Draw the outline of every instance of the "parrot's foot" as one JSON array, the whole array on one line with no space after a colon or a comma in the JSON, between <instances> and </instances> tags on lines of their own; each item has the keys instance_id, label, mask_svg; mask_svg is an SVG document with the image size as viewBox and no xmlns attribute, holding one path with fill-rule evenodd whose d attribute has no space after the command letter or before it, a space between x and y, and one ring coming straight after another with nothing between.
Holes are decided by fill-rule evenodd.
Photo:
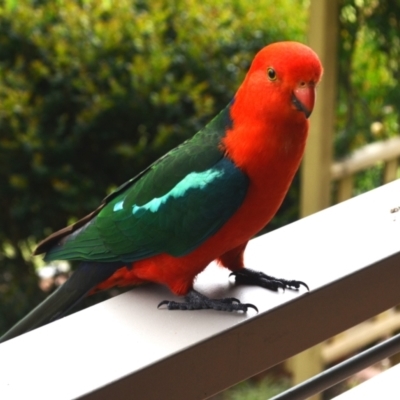
<instances>
[{"instance_id":1,"label":"parrot's foot","mask_svg":"<svg viewBox=\"0 0 400 400\"><path fill-rule=\"evenodd\" d=\"M234 298L212 299L208 298L205 296L194 290L192 290L184 297L185 301L183 302L167 301L169 300L162 301L158 306L158 308L163 305L167 305L167 310L191 310L208 309L212 309L220 311L240 311L247 312L248 308L252 308L258 312L258 308L251 304L245 304L241 303L239 299Z\"/></svg>"},{"instance_id":2,"label":"parrot's foot","mask_svg":"<svg viewBox=\"0 0 400 400\"><path fill-rule=\"evenodd\" d=\"M308 291L309 289L307 284L301 281L281 279L272 277L265 274L261 272L252 270L245 268L237 271L232 272L229 276L235 276L235 284L260 286L277 292L279 288L284 289L293 289L298 290L302 284Z\"/></svg>"}]
</instances>

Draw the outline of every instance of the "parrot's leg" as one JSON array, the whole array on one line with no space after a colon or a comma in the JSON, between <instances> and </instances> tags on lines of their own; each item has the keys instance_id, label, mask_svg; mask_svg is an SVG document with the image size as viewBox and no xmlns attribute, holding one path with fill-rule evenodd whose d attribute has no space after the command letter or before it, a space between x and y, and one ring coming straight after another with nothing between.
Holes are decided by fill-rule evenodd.
<instances>
[{"instance_id":1,"label":"parrot's leg","mask_svg":"<svg viewBox=\"0 0 400 400\"><path fill-rule=\"evenodd\" d=\"M209 298L192 289L185 297L185 301L183 302L168 301L168 300L163 301L157 306L167 305L168 310L191 310L208 309L212 309L220 311L240 311L247 312L248 308L252 308L258 312L258 309L254 305L250 304L245 304L241 303L239 299L234 298L212 299Z\"/></svg>"},{"instance_id":2,"label":"parrot's leg","mask_svg":"<svg viewBox=\"0 0 400 400\"><path fill-rule=\"evenodd\" d=\"M235 283L242 285L251 285L260 286L277 292L279 288L284 289L293 289L298 290L300 286L304 286L308 291L309 289L307 284L301 281L281 279L277 278L267 275L262 272L252 270L247 268L243 268L233 272L229 276L235 276Z\"/></svg>"}]
</instances>

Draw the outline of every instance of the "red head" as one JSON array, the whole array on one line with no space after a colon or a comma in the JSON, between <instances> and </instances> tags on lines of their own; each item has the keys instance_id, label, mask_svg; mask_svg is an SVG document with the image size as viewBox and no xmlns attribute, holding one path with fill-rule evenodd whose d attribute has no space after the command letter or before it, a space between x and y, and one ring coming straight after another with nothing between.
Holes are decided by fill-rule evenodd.
<instances>
[{"instance_id":1,"label":"red head","mask_svg":"<svg viewBox=\"0 0 400 400\"><path fill-rule=\"evenodd\" d=\"M253 112L266 116L272 121L278 116L296 120L308 118L313 109L315 100L315 90L322 74L322 67L318 57L315 52L305 45L295 42L278 42L265 47L256 55L245 79L237 94L236 99L240 101L240 97L246 97L242 103L243 111L253 114Z\"/></svg>"},{"instance_id":2,"label":"red head","mask_svg":"<svg viewBox=\"0 0 400 400\"><path fill-rule=\"evenodd\" d=\"M300 43L294 42L278 42L264 48L256 55L243 83L237 92L230 110L233 124L223 142L225 150L235 162L239 166L250 175L258 174L265 177L266 170L273 171L277 166L281 166L281 173L288 171L287 182L290 182L292 176L297 169L304 151L308 130L308 119L314 107L316 87L322 75L322 66L316 53L308 47Z\"/></svg>"}]
</instances>

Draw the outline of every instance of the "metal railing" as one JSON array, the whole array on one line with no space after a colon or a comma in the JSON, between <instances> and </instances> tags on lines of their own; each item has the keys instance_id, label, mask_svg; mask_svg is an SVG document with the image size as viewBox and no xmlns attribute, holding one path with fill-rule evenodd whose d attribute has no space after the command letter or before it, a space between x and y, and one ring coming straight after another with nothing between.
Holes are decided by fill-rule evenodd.
<instances>
[{"instance_id":1,"label":"metal railing","mask_svg":"<svg viewBox=\"0 0 400 400\"><path fill-rule=\"evenodd\" d=\"M271 400L304 400L339 383L360 371L382 360L400 352L400 334L399 334L352 357L345 361L338 364L300 384L270 399Z\"/></svg>"}]
</instances>

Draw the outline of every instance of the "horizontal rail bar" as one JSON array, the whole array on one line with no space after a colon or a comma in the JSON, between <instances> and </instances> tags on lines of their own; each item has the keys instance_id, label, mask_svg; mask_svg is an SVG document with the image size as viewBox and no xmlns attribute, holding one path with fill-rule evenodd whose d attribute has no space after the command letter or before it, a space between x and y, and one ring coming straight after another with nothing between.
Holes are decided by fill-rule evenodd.
<instances>
[{"instance_id":1,"label":"horizontal rail bar","mask_svg":"<svg viewBox=\"0 0 400 400\"><path fill-rule=\"evenodd\" d=\"M376 142L365 146L355 151L343 160L333 163L331 167L331 178L334 180L339 180L352 175L358 172L365 170L379 162L386 162L400 157L400 137L394 137L384 141Z\"/></svg>"},{"instance_id":2,"label":"horizontal rail bar","mask_svg":"<svg viewBox=\"0 0 400 400\"><path fill-rule=\"evenodd\" d=\"M358 372L382 360L400 352L400 334L397 335L362 352L330 368L300 384L270 399L271 400L304 400L311 396L321 392L344 380Z\"/></svg>"},{"instance_id":3,"label":"horizontal rail bar","mask_svg":"<svg viewBox=\"0 0 400 400\"><path fill-rule=\"evenodd\" d=\"M380 320L371 320L361 324L347 331L337 340L336 339L331 343L324 344L322 350L322 354L321 354L324 364L327 365L342 359L349 354L353 354L366 346L388 337L394 333L400 330L400 312L393 312L393 313Z\"/></svg>"}]
</instances>

